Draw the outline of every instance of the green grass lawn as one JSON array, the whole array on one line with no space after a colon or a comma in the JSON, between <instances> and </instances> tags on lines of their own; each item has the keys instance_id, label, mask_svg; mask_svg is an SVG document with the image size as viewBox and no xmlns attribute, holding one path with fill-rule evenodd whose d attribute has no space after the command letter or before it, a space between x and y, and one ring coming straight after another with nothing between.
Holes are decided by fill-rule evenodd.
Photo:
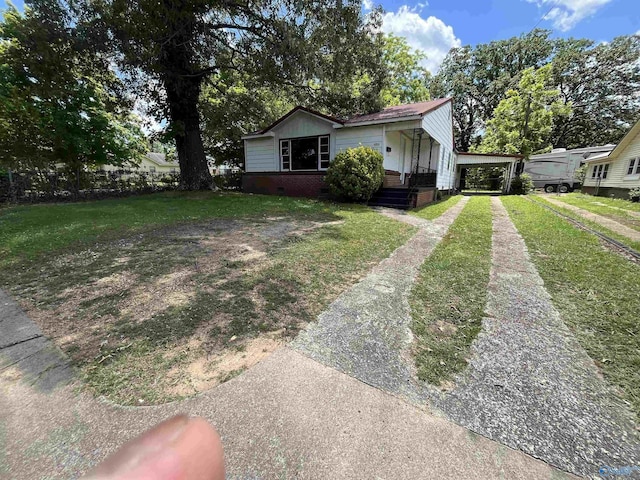
<instances>
[{"instance_id":1,"label":"green grass lawn","mask_svg":"<svg viewBox=\"0 0 640 480\"><path fill-rule=\"evenodd\" d=\"M489 197L472 197L439 245L421 267L418 278L410 296L410 302L413 320L412 329L414 336L414 354L419 378L435 385L441 385L466 367L466 359L471 344L481 329L481 324L486 301L486 295L491 263L492 221Z\"/></svg>"},{"instance_id":2,"label":"green grass lawn","mask_svg":"<svg viewBox=\"0 0 640 480\"><path fill-rule=\"evenodd\" d=\"M532 259L544 281L545 285L564 321L571 329L580 343L594 360L610 383L618 387L637 415L640 415L640 302L640 267L622 257L603 248L596 237L575 227L542 207L520 197L504 197L503 202L518 230L525 240Z\"/></svg>"},{"instance_id":3,"label":"green grass lawn","mask_svg":"<svg viewBox=\"0 0 640 480\"><path fill-rule=\"evenodd\" d=\"M206 192L170 192L115 199L74 203L44 204L0 208L0 267L21 258L29 258L73 245L85 245L98 239L114 238L133 232L164 225L214 218L232 218L266 215L274 215L292 212L302 214L331 213L330 204L302 199L285 197Z\"/></svg>"},{"instance_id":4,"label":"green grass lawn","mask_svg":"<svg viewBox=\"0 0 640 480\"><path fill-rule=\"evenodd\" d=\"M412 215L429 220L432 220L442 215L446 211L460 201L464 197L461 195L456 195L454 196L450 196L445 199L410 211L409 213Z\"/></svg>"},{"instance_id":5,"label":"green grass lawn","mask_svg":"<svg viewBox=\"0 0 640 480\"><path fill-rule=\"evenodd\" d=\"M610 237L629 247L630 247L637 251L640 251L640 242L634 241L625 236L615 232L596 222L586 219L577 213L549 202L543 196L536 196L535 200L544 204L556 210L561 212L569 217L577 220L588 227L594 230Z\"/></svg>"},{"instance_id":6,"label":"green grass lawn","mask_svg":"<svg viewBox=\"0 0 640 480\"><path fill-rule=\"evenodd\" d=\"M575 192L561 196L563 199L574 200L592 203L600 203L610 207L614 207L626 210L634 211L640 213L640 203L636 203L623 199L596 196Z\"/></svg>"},{"instance_id":7,"label":"green grass lawn","mask_svg":"<svg viewBox=\"0 0 640 480\"><path fill-rule=\"evenodd\" d=\"M183 397L238 375L245 367L244 357L259 356L292 337L340 294L376 264L409 239L415 228L379 214L364 206L324 203L311 200L253 195L200 193L150 196L73 204L20 207L4 211L2 219L12 228L1 233L9 242L10 268L0 269L0 283L26 306L30 314L74 361L91 391L122 404L155 404ZM48 232L53 230L60 238L49 239Z\"/></svg>"},{"instance_id":8,"label":"green grass lawn","mask_svg":"<svg viewBox=\"0 0 640 480\"><path fill-rule=\"evenodd\" d=\"M630 228L640 231L640 217L633 215L627 212L635 212L630 207L637 205L630 202L626 202L622 200L617 200L617 204L608 198L604 199L609 201L608 203L602 202L600 197L594 197L586 195L572 193L567 195L557 196L551 197L563 202L611 219L616 221ZM617 205L622 203L627 209Z\"/></svg>"}]
</instances>

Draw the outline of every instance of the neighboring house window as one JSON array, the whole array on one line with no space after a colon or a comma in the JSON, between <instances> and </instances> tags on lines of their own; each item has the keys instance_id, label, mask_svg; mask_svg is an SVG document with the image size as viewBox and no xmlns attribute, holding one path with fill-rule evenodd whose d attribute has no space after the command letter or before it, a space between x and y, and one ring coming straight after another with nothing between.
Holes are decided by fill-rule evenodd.
<instances>
[{"instance_id":1,"label":"neighboring house window","mask_svg":"<svg viewBox=\"0 0 640 480\"><path fill-rule=\"evenodd\" d=\"M631 159L629 165L627 173L627 175L640 174L640 157L636 157Z\"/></svg>"},{"instance_id":2,"label":"neighboring house window","mask_svg":"<svg viewBox=\"0 0 640 480\"><path fill-rule=\"evenodd\" d=\"M605 164L594 165L592 176L593 179L597 178L606 179L608 174L609 167L609 163Z\"/></svg>"},{"instance_id":3,"label":"neighboring house window","mask_svg":"<svg viewBox=\"0 0 640 480\"><path fill-rule=\"evenodd\" d=\"M149 169L150 172L154 173L156 171L156 167L154 166L150 166Z\"/></svg>"},{"instance_id":4,"label":"neighboring house window","mask_svg":"<svg viewBox=\"0 0 640 480\"><path fill-rule=\"evenodd\" d=\"M290 139L280 141L280 148L281 164L282 170L298 171L309 170L323 170L329 167L329 136L321 136L317 137L309 137Z\"/></svg>"}]
</instances>

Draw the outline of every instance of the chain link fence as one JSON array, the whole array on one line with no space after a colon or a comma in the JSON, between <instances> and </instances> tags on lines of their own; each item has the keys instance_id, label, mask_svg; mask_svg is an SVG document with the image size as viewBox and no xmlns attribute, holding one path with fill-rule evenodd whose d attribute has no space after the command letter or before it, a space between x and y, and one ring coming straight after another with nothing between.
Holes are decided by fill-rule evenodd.
<instances>
[{"instance_id":1,"label":"chain link fence","mask_svg":"<svg viewBox=\"0 0 640 480\"><path fill-rule=\"evenodd\" d=\"M0 202L25 203L32 203L52 201L73 201L85 199L97 199L163 191L179 189L179 173L142 172L126 170L104 171L80 171L75 172L61 171L34 171L22 172L0 171ZM227 174L214 176L214 183L218 188L226 190L239 190L241 183L241 173L229 173Z\"/></svg>"}]
</instances>

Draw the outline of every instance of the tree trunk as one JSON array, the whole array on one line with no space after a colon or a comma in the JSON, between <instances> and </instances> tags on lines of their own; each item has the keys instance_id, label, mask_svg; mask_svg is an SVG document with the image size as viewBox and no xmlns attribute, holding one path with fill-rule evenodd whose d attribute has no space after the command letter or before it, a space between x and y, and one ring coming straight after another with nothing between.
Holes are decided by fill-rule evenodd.
<instances>
[{"instance_id":1,"label":"tree trunk","mask_svg":"<svg viewBox=\"0 0 640 480\"><path fill-rule=\"evenodd\" d=\"M180 169L181 188L187 190L213 189L213 180L209 170L201 136L198 106L198 101L200 92L201 78L169 75L164 80L172 126L174 133Z\"/></svg>"}]
</instances>

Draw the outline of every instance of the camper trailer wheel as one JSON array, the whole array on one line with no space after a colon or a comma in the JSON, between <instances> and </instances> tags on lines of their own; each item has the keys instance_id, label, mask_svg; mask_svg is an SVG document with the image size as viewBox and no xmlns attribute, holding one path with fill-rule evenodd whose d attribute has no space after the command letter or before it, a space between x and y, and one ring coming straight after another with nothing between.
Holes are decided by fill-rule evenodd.
<instances>
[{"instance_id":1,"label":"camper trailer wheel","mask_svg":"<svg viewBox=\"0 0 640 480\"><path fill-rule=\"evenodd\" d=\"M545 192L550 193L551 193L555 192L556 188L556 186L554 185L548 184L550 185L545 185L545 189L544 187Z\"/></svg>"},{"instance_id":2,"label":"camper trailer wheel","mask_svg":"<svg viewBox=\"0 0 640 480\"><path fill-rule=\"evenodd\" d=\"M561 193L567 193L569 189L568 185L564 184L562 184L561 186L560 184L558 191Z\"/></svg>"}]
</instances>

